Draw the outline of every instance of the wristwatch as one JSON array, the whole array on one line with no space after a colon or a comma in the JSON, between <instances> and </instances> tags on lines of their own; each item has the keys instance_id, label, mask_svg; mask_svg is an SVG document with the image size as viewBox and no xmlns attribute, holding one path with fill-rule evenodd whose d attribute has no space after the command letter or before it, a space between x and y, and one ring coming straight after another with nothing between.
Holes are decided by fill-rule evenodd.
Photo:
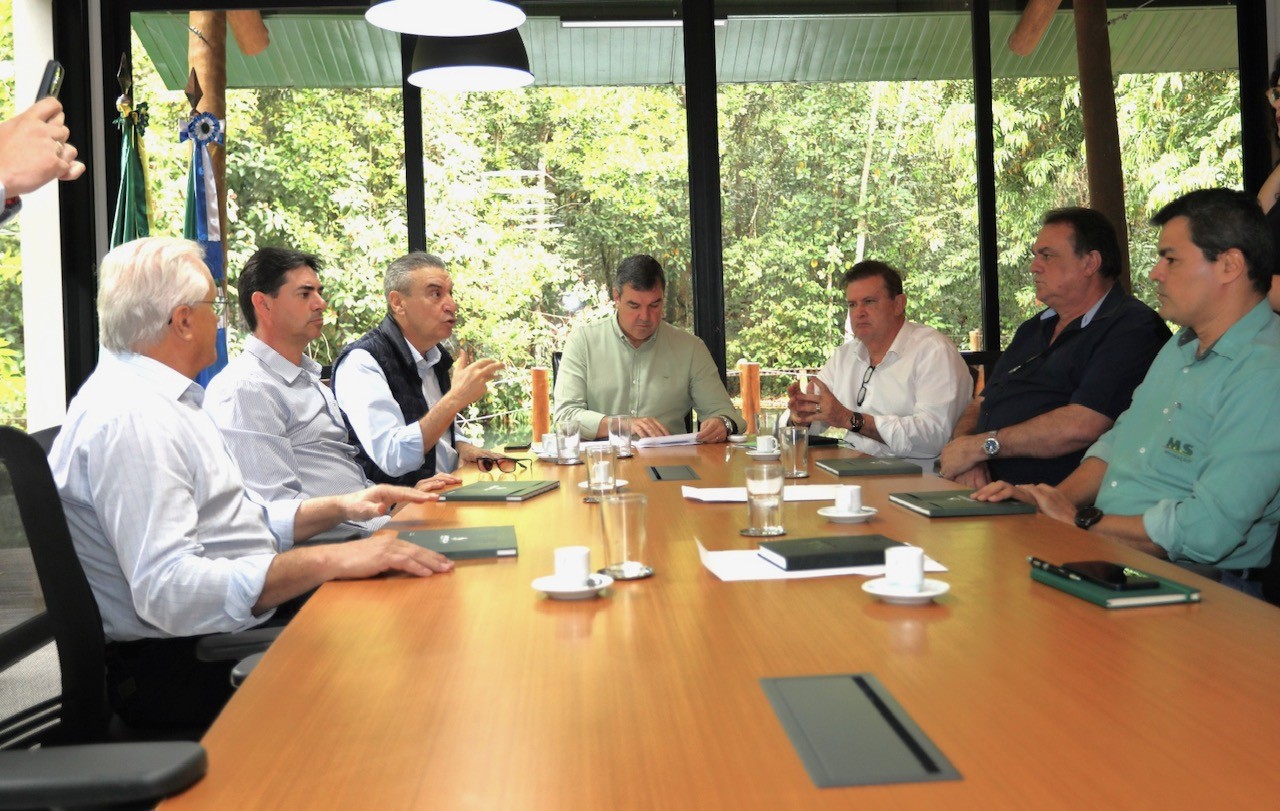
<instances>
[{"instance_id":1,"label":"wristwatch","mask_svg":"<svg viewBox=\"0 0 1280 811\"><path fill-rule=\"evenodd\" d=\"M736 430L736 426L733 420L723 415L717 415L717 419L719 419L726 428L727 435L733 435Z\"/></svg>"},{"instance_id":2,"label":"wristwatch","mask_svg":"<svg viewBox=\"0 0 1280 811\"><path fill-rule=\"evenodd\" d=\"M1080 508L1076 513L1074 521L1077 527L1087 530L1098 522L1104 517L1104 513L1094 505L1090 505Z\"/></svg>"},{"instance_id":3,"label":"wristwatch","mask_svg":"<svg viewBox=\"0 0 1280 811\"><path fill-rule=\"evenodd\" d=\"M856 411L852 413L849 423L849 430L854 433L860 433L863 428L865 423L865 419L863 414Z\"/></svg>"},{"instance_id":4,"label":"wristwatch","mask_svg":"<svg viewBox=\"0 0 1280 811\"><path fill-rule=\"evenodd\" d=\"M996 457L999 454L1001 447L1000 443L996 436L997 430L992 430L982 444L982 449L988 458Z\"/></svg>"}]
</instances>

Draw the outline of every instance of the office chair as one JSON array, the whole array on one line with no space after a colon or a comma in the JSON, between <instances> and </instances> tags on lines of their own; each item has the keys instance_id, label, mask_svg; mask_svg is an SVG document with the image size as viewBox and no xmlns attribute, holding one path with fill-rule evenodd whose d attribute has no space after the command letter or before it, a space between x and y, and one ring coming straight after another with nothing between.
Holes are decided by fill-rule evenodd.
<instances>
[{"instance_id":1,"label":"office chair","mask_svg":"<svg viewBox=\"0 0 1280 811\"><path fill-rule=\"evenodd\" d=\"M51 449L53 444L61 430L61 425L55 426L32 432L29 434L40 446L47 457Z\"/></svg>"},{"instance_id":2,"label":"office chair","mask_svg":"<svg viewBox=\"0 0 1280 811\"><path fill-rule=\"evenodd\" d=\"M12 686L5 692L19 707L0 721L0 808L134 804L152 802L183 789L202 777L207 767L205 752L190 740L158 743L107 743L112 715L107 704L103 629L98 608L76 554L45 455L36 439L14 428L0 427L0 588L0 677L8 676ZM58 672L53 674L49 653L52 644Z\"/></svg>"}]
</instances>

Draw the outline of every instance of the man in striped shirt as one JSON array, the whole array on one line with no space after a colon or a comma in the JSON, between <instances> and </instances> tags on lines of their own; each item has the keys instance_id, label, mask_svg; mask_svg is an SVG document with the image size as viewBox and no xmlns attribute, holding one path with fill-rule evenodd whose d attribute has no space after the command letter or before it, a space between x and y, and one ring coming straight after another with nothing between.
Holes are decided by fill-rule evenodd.
<instances>
[{"instance_id":1,"label":"man in striped shirt","mask_svg":"<svg viewBox=\"0 0 1280 811\"><path fill-rule=\"evenodd\" d=\"M239 306L251 331L242 353L213 379L206 390L205 409L218 426L250 489L266 501L285 501L352 492L370 485L355 459L356 449L347 443L347 431L334 396L321 380L321 366L305 353L310 342L320 336L327 306L318 274L322 264L316 256L284 248L260 248L247 262L238 280ZM336 535L366 535L385 524L387 515L365 521L344 523L335 528ZM454 476L439 474L416 483L419 490L432 491L461 481Z\"/></svg>"}]
</instances>

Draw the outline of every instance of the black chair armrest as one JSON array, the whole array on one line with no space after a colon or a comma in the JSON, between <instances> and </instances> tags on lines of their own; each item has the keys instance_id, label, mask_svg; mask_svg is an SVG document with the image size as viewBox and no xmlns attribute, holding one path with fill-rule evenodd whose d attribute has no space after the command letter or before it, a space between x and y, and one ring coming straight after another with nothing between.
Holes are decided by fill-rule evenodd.
<instances>
[{"instance_id":1,"label":"black chair armrest","mask_svg":"<svg viewBox=\"0 0 1280 811\"><path fill-rule=\"evenodd\" d=\"M199 661L216 662L232 660L238 661L265 651L284 629L282 625L253 628L230 634L218 634L207 636L199 640L196 647L196 656Z\"/></svg>"},{"instance_id":2,"label":"black chair armrest","mask_svg":"<svg viewBox=\"0 0 1280 811\"><path fill-rule=\"evenodd\" d=\"M207 769L207 757L202 745L190 742L162 742L158 743L114 743L0 752L0 809L97 806L154 802L185 789L203 777Z\"/></svg>"}]
</instances>

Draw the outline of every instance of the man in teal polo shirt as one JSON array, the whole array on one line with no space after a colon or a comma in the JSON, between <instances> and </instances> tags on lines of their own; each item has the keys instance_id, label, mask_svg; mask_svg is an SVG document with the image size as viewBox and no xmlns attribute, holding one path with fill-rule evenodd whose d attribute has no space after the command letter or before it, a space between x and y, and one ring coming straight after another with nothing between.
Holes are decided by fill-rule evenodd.
<instances>
[{"instance_id":1,"label":"man in teal polo shirt","mask_svg":"<svg viewBox=\"0 0 1280 811\"><path fill-rule=\"evenodd\" d=\"M1273 429L1280 419L1280 320L1267 304L1273 244L1255 199L1237 191L1218 189L1192 192L1165 206L1151 221L1161 227L1157 262L1149 276L1157 283L1161 316L1183 327L1164 346L1118 422L1090 448L1080 466L1056 488L1041 484L1018 486L996 481L974 494L989 501L1011 498L1034 504L1046 514L1204 573L1232 587L1261 597L1257 571L1269 562L1280 516L1280 433Z\"/></svg>"},{"instance_id":2,"label":"man in teal polo shirt","mask_svg":"<svg viewBox=\"0 0 1280 811\"><path fill-rule=\"evenodd\" d=\"M659 263L648 255L627 257L618 267L613 287L616 316L582 325L569 336L555 380L556 421L576 420L582 437L593 438L608 436L607 420L610 415L631 415L633 432L640 437L685 433L685 415L695 409L701 424L697 438L703 442L723 442L742 425L708 350L698 337L662 321L665 298L665 276Z\"/></svg>"}]
</instances>

